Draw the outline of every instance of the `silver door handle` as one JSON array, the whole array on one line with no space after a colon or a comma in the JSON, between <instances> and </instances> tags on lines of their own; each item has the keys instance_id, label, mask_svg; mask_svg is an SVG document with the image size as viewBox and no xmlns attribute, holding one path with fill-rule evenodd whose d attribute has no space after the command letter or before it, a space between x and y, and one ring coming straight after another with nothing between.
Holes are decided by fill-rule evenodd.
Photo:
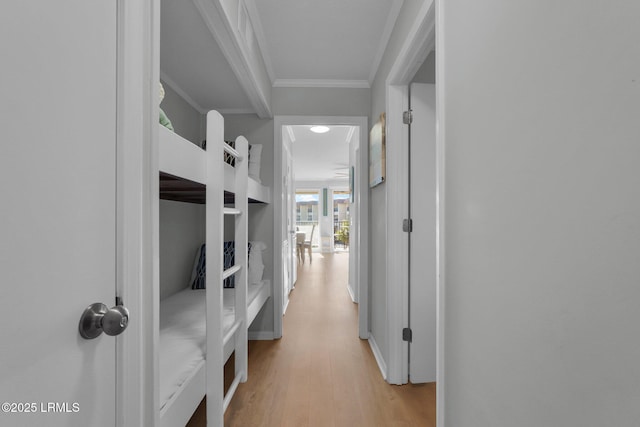
<instances>
[{"instance_id":1,"label":"silver door handle","mask_svg":"<svg viewBox=\"0 0 640 427\"><path fill-rule=\"evenodd\" d=\"M85 309L81 317L79 324L79 332L82 337L86 339L93 339L104 333L111 336L115 336L120 334L127 328L129 319L129 311L122 305L116 305L110 309L105 305L101 303L94 303Z\"/></svg>"}]
</instances>

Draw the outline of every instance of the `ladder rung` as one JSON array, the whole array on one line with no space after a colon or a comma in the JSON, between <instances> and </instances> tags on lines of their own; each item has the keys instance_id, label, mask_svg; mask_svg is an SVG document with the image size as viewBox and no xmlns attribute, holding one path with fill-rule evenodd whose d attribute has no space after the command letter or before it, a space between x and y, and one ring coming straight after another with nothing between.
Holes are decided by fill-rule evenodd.
<instances>
[{"instance_id":1,"label":"ladder rung","mask_svg":"<svg viewBox=\"0 0 640 427\"><path fill-rule=\"evenodd\" d=\"M243 212L241 210L233 208L223 208L223 211L224 215L239 215Z\"/></svg>"},{"instance_id":2,"label":"ladder rung","mask_svg":"<svg viewBox=\"0 0 640 427\"><path fill-rule=\"evenodd\" d=\"M245 374L242 371L237 374L232 383L223 400L223 411L227 411L226 410L232 398L233 397L238 386L241 381L242 377Z\"/></svg>"},{"instance_id":3,"label":"ladder rung","mask_svg":"<svg viewBox=\"0 0 640 427\"><path fill-rule=\"evenodd\" d=\"M241 265L235 265L223 271L223 280L236 273L241 269Z\"/></svg>"}]
</instances>

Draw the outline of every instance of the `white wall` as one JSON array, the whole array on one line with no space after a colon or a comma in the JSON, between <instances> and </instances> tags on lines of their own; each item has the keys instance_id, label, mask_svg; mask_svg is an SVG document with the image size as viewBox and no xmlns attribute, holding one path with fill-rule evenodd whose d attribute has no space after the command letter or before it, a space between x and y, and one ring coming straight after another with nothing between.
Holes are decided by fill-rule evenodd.
<instances>
[{"instance_id":1,"label":"white wall","mask_svg":"<svg viewBox=\"0 0 640 427\"><path fill-rule=\"evenodd\" d=\"M636 427L640 419L640 57L640 2L620 0L604 2L562 1L515 2L510 1L439 0L438 77L442 91L439 130L444 133L445 167L445 291L444 414L446 426L466 427L601 426Z\"/></svg>"},{"instance_id":2,"label":"white wall","mask_svg":"<svg viewBox=\"0 0 640 427\"><path fill-rule=\"evenodd\" d=\"M160 299L164 298L188 286L195 255L197 248L205 241L205 210L204 205L200 205L161 200L159 208L160 248ZM167 83L163 84L166 95L160 106L170 119L176 133L199 145L204 138L203 127L204 117L175 92Z\"/></svg>"},{"instance_id":3,"label":"white wall","mask_svg":"<svg viewBox=\"0 0 640 427\"><path fill-rule=\"evenodd\" d=\"M204 205L161 200L159 208L160 232L160 300L189 286L190 277L197 249L205 242L205 209Z\"/></svg>"},{"instance_id":4,"label":"white wall","mask_svg":"<svg viewBox=\"0 0 640 427\"><path fill-rule=\"evenodd\" d=\"M351 183L348 183L348 188L354 193L349 196L350 216L349 248L350 250L349 269L349 279L348 284L352 298L359 302L358 269L360 259L358 242L359 242L360 225L357 219L359 218L359 206L356 202L354 189L360 184L359 175L361 171L357 168L361 166L368 169L368 165L365 166L359 165L358 158L360 154L360 132L365 132L368 130L357 127L349 144L349 175L352 167L354 171L353 182L354 188L350 188ZM368 150L368 147L363 148Z\"/></svg>"},{"instance_id":5,"label":"white wall","mask_svg":"<svg viewBox=\"0 0 640 427\"><path fill-rule=\"evenodd\" d=\"M319 116L368 116L370 109L370 90L354 88L273 88L272 97L274 115L296 115Z\"/></svg>"},{"instance_id":6,"label":"white wall","mask_svg":"<svg viewBox=\"0 0 640 427\"><path fill-rule=\"evenodd\" d=\"M190 105L167 84L163 82L163 86L165 91L165 97L161 103L160 106L169 118L176 133L188 140L200 146L202 141L206 138L206 117L201 114Z\"/></svg>"},{"instance_id":7,"label":"white wall","mask_svg":"<svg viewBox=\"0 0 640 427\"><path fill-rule=\"evenodd\" d=\"M436 64L436 55L435 51L431 51L425 60L416 73L411 82L418 83L426 83L435 84Z\"/></svg>"},{"instance_id":8,"label":"white wall","mask_svg":"<svg viewBox=\"0 0 640 427\"><path fill-rule=\"evenodd\" d=\"M383 183L370 190L370 269L369 274L371 286L370 299L370 318L371 334L380 350L384 363L388 361L390 349L388 340L387 321L387 261L387 207L387 184ZM421 8L428 0L405 0L402 6L388 44L382 59L371 89L370 127L377 121L380 114L385 111L386 95L386 79L411 28ZM387 141L387 146L398 143L398 141Z\"/></svg>"}]
</instances>

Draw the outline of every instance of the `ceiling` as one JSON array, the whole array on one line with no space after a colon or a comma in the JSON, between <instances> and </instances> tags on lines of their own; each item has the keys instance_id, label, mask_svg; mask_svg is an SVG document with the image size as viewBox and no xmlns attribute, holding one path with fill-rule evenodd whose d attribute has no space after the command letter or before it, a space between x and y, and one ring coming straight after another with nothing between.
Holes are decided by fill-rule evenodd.
<instances>
[{"instance_id":1,"label":"ceiling","mask_svg":"<svg viewBox=\"0 0 640 427\"><path fill-rule=\"evenodd\" d=\"M185 99L190 105L203 114L212 109L221 110L242 110L249 109L251 105L222 51L208 28L193 1L161 0L160 61L161 79Z\"/></svg>"},{"instance_id":2,"label":"ceiling","mask_svg":"<svg viewBox=\"0 0 640 427\"><path fill-rule=\"evenodd\" d=\"M161 0L160 59L161 79L202 115L212 109L225 113L255 113L264 118L265 114L255 101L257 95L263 95L274 87L311 87L368 88L373 81L403 0ZM347 137L355 128L348 126L335 126L326 134L314 134L308 130L309 126L290 126L291 136L295 137L294 154L296 179L306 181L348 180L348 148ZM252 91L252 80L265 83L262 90ZM243 61L250 62L258 58L259 66L255 62L243 70Z\"/></svg>"},{"instance_id":3,"label":"ceiling","mask_svg":"<svg viewBox=\"0 0 640 427\"><path fill-rule=\"evenodd\" d=\"M250 49L256 48L263 60L267 78L273 87L369 87L374 77L403 0L236 0L240 7L245 10L250 29ZM233 3L219 0L161 0L160 60L161 78L195 108L202 113L212 109L230 113L252 113L255 109L234 72L238 67L229 65L229 51L221 48L214 35L221 28L205 18L203 10L213 4Z\"/></svg>"},{"instance_id":4,"label":"ceiling","mask_svg":"<svg viewBox=\"0 0 640 427\"><path fill-rule=\"evenodd\" d=\"M261 46L274 86L281 86L330 83L368 87L372 81L387 43L390 32L397 16L392 10L395 3L391 0L272 0L268 1L248 0L256 5L258 25L262 27L264 42Z\"/></svg>"},{"instance_id":5,"label":"ceiling","mask_svg":"<svg viewBox=\"0 0 640 427\"><path fill-rule=\"evenodd\" d=\"M358 138L357 128L353 126L330 126L330 131L323 134L314 133L309 130L311 126L301 125L286 126L287 134L293 142L292 146L294 169L294 175L297 182L304 181L341 181L348 185L349 173L348 169L349 155L349 144L354 138Z\"/></svg>"}]
</instances>

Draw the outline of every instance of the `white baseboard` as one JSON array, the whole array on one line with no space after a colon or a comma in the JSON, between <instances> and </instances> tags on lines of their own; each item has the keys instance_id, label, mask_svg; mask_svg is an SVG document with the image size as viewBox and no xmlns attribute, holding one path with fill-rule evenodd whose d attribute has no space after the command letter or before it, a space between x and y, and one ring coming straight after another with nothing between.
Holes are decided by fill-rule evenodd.
<instances>
[{"instance_id":1,"label":"white baseboard","mask_svg":"<svg viewBox=\"0 0 640 427\"><path fill-rule=\"evenodd\" d=\"M283 317L286 313L286 309L287 310L289 304L289 300L287 296L287 300L284 306L283 313Z\"/></svg>"},{"instance_id":2,"label":"white baseboard","mask_svg":"<svg viewBox=\"0 0 640 427\"><path fill-rule=\"evenodd\" d=\"M248 339L251 340L274 340L274 332L272 331L248 331Z\"/></svg>"},{"instance_id":3,"label":"white baseboard","mask_svg":"<svg viewBox=\"0 0 640 427\"><path fill-rule=\"evenodd\" d=\"M387 377L387 369L386 364L383 358L380 350L375 341L374 337L370 334L368 340L371 349L373 353L378 365L384 380L386 381Z\"/></svg>"},{"instance_id":4,"label":"white baseboard","mask_svg":"<svg viewBox=\"0 0 640 427\"><path fill-rule=\"evenodd\" d=\"M348 284L347 285L347 289L349 294L352 301L352 302L357 303L356 299L355 298L353 290L350 283Z\"/></svg>"}]
</instances>

